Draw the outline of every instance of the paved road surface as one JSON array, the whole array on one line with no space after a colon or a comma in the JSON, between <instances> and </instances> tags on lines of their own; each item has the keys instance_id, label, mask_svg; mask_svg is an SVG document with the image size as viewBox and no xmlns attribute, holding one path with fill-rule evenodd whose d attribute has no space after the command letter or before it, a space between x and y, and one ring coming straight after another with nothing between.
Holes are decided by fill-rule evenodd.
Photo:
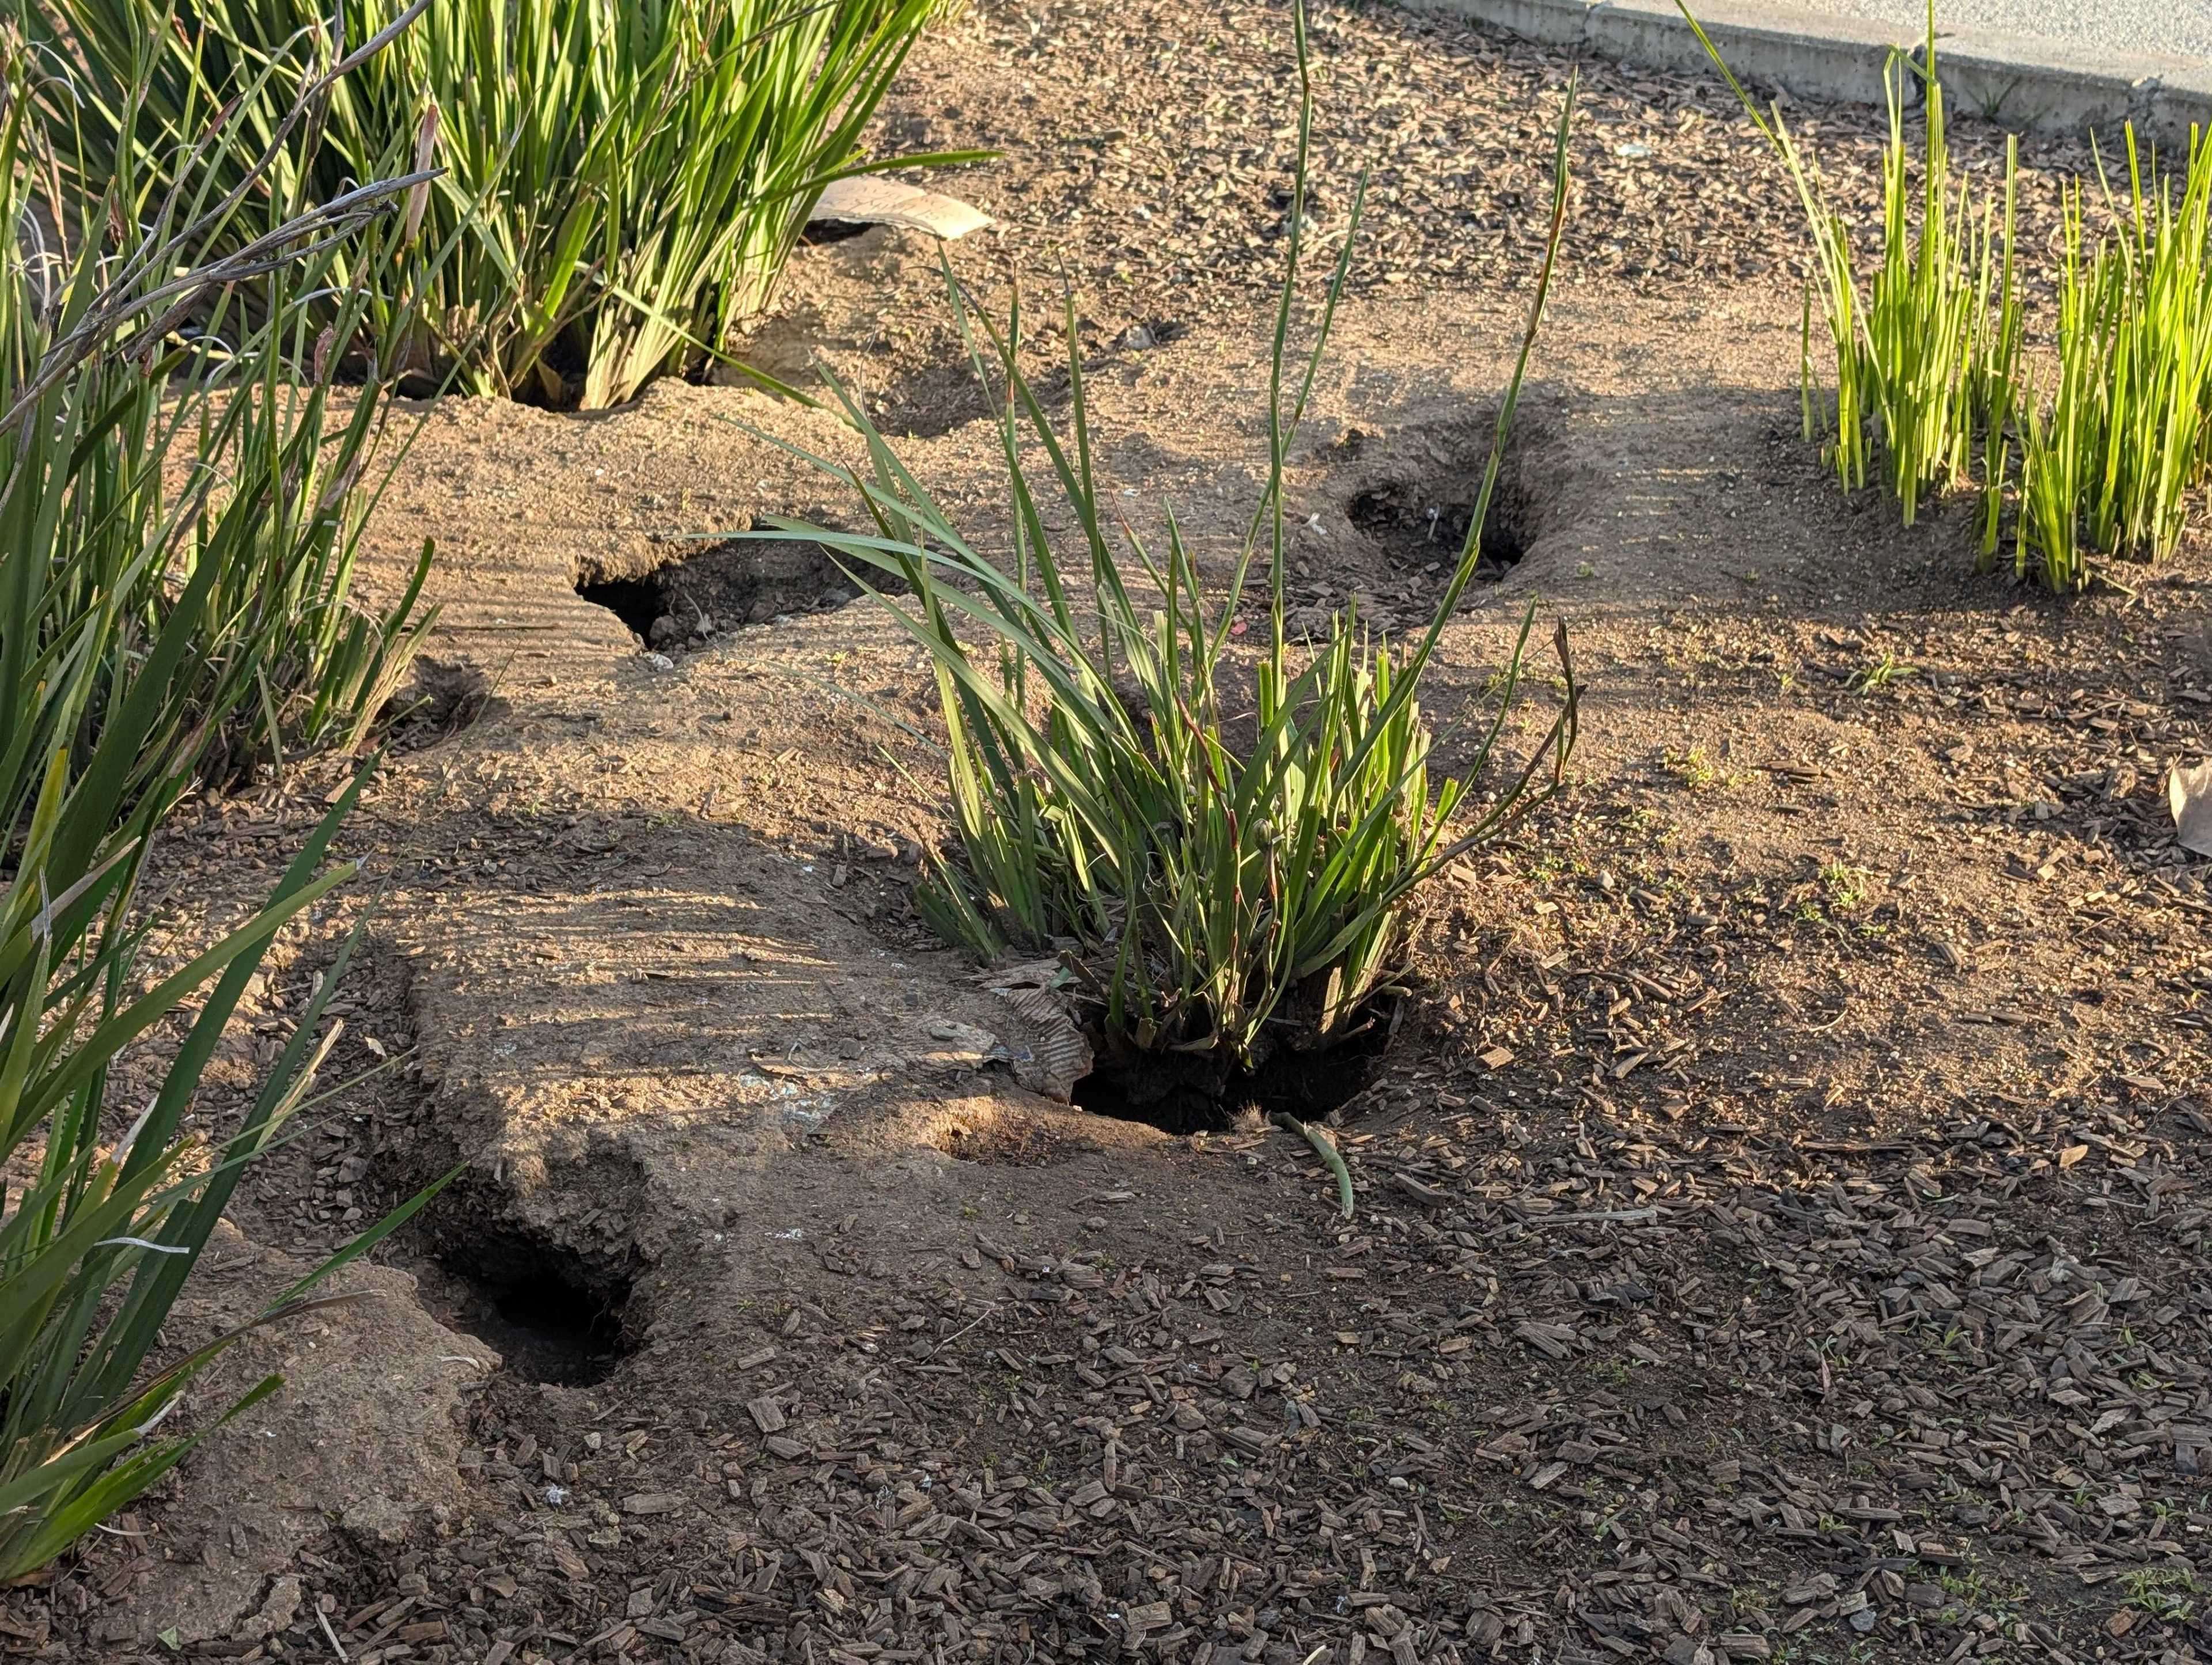
<instances>
[{"instance_id":1,"label":"paved road surface","mask_svg":"<svg viewBox=\"0 0 2212 1665\"><path fill-rule=\"evenodd\" d=\"M2212 0L1937 0L1938 27L1976 27L2039 36L2061 44L2079 42L2120 52L2212 58ZM1797 8L1813 12L1917 27L1925 21L1924 0L1790 0Z\"/></svg>"}]
</instances>

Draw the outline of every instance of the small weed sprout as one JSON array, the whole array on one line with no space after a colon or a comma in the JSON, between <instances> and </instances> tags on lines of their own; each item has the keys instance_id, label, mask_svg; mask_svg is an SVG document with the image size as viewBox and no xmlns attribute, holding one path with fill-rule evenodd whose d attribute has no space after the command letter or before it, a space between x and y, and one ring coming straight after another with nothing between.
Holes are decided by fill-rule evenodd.
<instances>
[{"instance_id":1,"label":"small weed sprout","mask_svg":"<svg viewBox=\"0 0 2212 1665\"><path fill-rule=\"evenodd\" d=\"M1879 659L1853 673L1848 685L1855 691L1863 695L1877 692L1902 679L1918 676L1917 666L1898 659L1892 653L1885 652Z\"/></svg>"},{"instance_id":2,"label":"small weed sprout","mask_svg":"<svg viewBox=\"0 0 2212 1665\"><path fill-rule=\"evenodd\" d=\"M1832 861L1821 867L1820 879L1832 908L1848 910L1857 906L1865 897L1864 881L1867 876L1863 871L1840 861Z\"/></svg>"},{"instance_id":3,"label":"small weed sprout","mask_svg":"<svg viewBox=\"0 0 2212 1665\"><path fill-rule=\"evenodd\" d=\"M1692 744L1683 750L1668 750L1663 755L1664 764L1690 791L1733 790L1747 783L1754 777L1748 772L1724 769L1701 744ZM1639 820L1649 812L1639 811L1635 813Z\"/></svg>"},{"instance_id":4,"label":"small weed sprout","mask_svg":"<svg viewBox=\"0 0 2212 1665\"><path fill-rule=\"evenodd\" d=\"M2201 1586L2193 1572L2186 1569L2142 1569L2127 1574L2123 1582L2128 1594L2128 1603L2154 1619L2168 1622L2185 1622L2195 1615L2195 1596L2201 1593Z\"/></svg>"},{"instance_id":5,"label":"small weed sprout","mask_svg":"<svg viewBox=\"0 0 2212 1665\"><path fill-rule=\"evenodd\" d=\"M1720 783L1721 775L1702 746L1693 744L1682 751L1670 750L1665 754L1666 763L1688 789L1703 792Z\"/></svg>"}]
</instances>

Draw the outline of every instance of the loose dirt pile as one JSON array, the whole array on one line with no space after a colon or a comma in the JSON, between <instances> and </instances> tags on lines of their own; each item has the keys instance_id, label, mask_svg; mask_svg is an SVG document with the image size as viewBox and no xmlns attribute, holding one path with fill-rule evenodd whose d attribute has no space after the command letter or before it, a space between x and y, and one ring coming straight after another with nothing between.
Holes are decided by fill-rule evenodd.
<instances>
[{"instance_id":1,"label":"loose dirt pile","mask_svg":"<svg viewBox=\"0 0 2212 1665\"><path fill-rule=\"evenodd\" d=\"M1449 633L1431 705L1446 716L1486 696L1527 607L1568 622L1585 705L1573 787L1511 842L1436 885L1407 1016L1374 1078L1340 1113L1356 1219L1304 1140L1247 1125L1181 1139L1023 1090L1021 1015L920 927L908 898L922 848L940 838L927 667L880 610L816 580L682 607L758 517L854 518L857 507L762 435L850 455L834 423L743 388L670 386L593 419L455 400L431 410L379 521L389 556L436 535L444 615L428 698L348 836L368 873L275 962L226 1068L240 1085L348 923L364 922L341 1067L391 1063L272 1164L240 1216L242 1255L307 1256L450 1167L462 1175L389 1257L417 1289L308 1338L429 1395L407 1413L311 1370L53 1583L0 1609L14 1651L69 1659L198 1652L387 1662L1003 1660L1132 1653L1212 1662L1872 1656L2182 1658L2210 1647L2211 1176L2212 896L2162 820L2162 768L2203 748L2212 702L2212 568L2200 543L2138 591L2064 604L1972 575L1962 518L1899 532L1878 504L1841 501L1796 435L1797 300L1748 264L1795 248L1780 200L1747 167L1742 265L1691 237L1681 288L1623 293L1643 205L1595 197L1571 233L1583 265L1549 322L1509 470L1499 564ZM1102 471L1140 526L1168 504L1216 557L1239 535L1261 464L1266 340L1249 290L1275 252L1255 182L1280 177L1281 18L1137 8L977 12L932 45L902 106L939 125L906 140L1021 140L966 189L1014 227L952 258L984 285L1058 236L1079 286ZM1556 64L1389 12L1330 18L1336 73L1407 90L1323 107L1404 118L1376 213L1387 276L1349 301L1291 470L1296 603L1402 628L1426 617L1519 324L1506 286L1534 257L1510 230L1423 214L1425 143L1503 190L1456 122L1507 135L1545 129ZM781 375L807 345L880 405L916 473L983 538L1004 513L994 435L948 349L932 250L879 231L804 252L760 356ZM165 853L172 896L219 915L265 886L329 783L308 779L206 808ZM1207 131L1245 136L1230 185L1117 184L1113 146L1193 145ZM1119 188L1164 216L1207 204L1215 262L1140 267ZM270 1454L297 1531L236 1531L246 1443ZM1601 108L1714 109L1712 92L1609 77ZM313 1456L337 1395L359 1392L342 1467ZM1659 224L1692 211L1667 174L1650 186ZM1536 678L1524 734L1559 696Z\"/></svg>"}]
</instances>

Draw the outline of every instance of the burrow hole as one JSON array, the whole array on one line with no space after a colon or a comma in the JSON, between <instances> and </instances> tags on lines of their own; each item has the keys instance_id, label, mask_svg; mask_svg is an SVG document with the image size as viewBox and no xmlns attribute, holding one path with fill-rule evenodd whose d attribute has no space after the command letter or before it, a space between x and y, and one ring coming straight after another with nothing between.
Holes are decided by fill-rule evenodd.
<instances>
[{"instance_id":1,"label":"burrow hole","mask_svg":"<svg viewBox=\"0 0 2212 1665\"><path fill-rule=\"evenodd\" d=\"M828 549L807 540L733 539L713 544L635 577L580 576L574 586L580 598L609 610L648 647L666 651L700 647L714 636L744 625L766 623L780 617L835 609L857 599L860 588ZM908 587L896 575L871 570L867 579L879 589L898 593Z\"/></svg>"},{"instance_id":2,"label":"burrow hole","mask_svg":"<svg viewBox=\"0 0 2212 1665\"><path fill-rule=\"evenodd\" d=\"M493 704L492 681L477 665L464 661L444 661L424 653L415 659L410 683L387 702L380 715L386 726L386 744L396 751L413 750L447 739L471 725Z\"/></svg>"},{"instance_id":3,"label":"burrow hole","mask_svg":"<svg viewBox=\"0 0 2212 1665\"><path fill-rule=\"evenodd\" d=\"M1302 1121L1322 1120L1357 1096L1379 1075L1401 1007L1391 1001L1370 1010L1343 1039L1326 1048L1301 1049L1280 1044L1264 1053L1253 1068L1239 1067L1225 1053L1197 1054L1101 1048L1093 1071L1075 1083L1072 1100L1077 1107L1097 1114L1146 1123L1176 1135L1232 1128L1242 1120L1286 1113Z\"/></svg>"},{"instance_id":4,"label":"burrow hole","mask_svg":"<svg viewBox=\"0 0 2212 1665\"><path fill-rule=\"evenodd\" d=\"M1443 582L1454 569L1465 544L1480 485L1481 466L1467 477L1452 478L1448 484L1387 477L1354 493L1346 508L1351 522L1401 574L1419 573ZM1483 524L1477 580L1496 581L1523 558L1532 540L1525 501L1510 468L1502 471Z\"/></svg>"},{"instance_id":5,"label":"burrow hole","mask_svg":"<svg viewBox=\"0 0 2212 1665\"><path fill-rule=\"evenodd\" d=\"M854 240L878 228L871 222L829 219L815 219L808 222L801 230L800 242L807 246L827 246Z\"/></svg>"},{"instance_id":6,"label":"burrow hole","mask_svg":"<svg viewBox=\"0 0 2212 1665\"><path fill-rule=\"evenodd\" d=\"M443 1238L434 1255L443 1283L441 1318L498 1351L507 1370L529 1382L586 1387L605 1381L635 1346L624 1315L632 1294L629 1279L594 1268L579 1254L516 1229L477 1225Z\"/></svg>"}]
</instances>

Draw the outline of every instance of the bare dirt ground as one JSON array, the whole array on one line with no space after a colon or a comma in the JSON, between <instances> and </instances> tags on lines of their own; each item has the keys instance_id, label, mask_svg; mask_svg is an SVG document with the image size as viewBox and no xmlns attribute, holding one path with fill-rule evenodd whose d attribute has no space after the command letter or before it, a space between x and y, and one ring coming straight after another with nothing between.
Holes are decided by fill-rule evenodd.
<instances>
[{"instance_id":1,"label":"bare dirt ground","mask_svg":"<svg viewBox=\"0 0 2212 1665\"><path fill-rule=\"evenodd\" d=\"M1430 707L1446 716L1486 697L1527 607L1567 623L1584 704L1570 789L1429 897L1417 979L1382 1067L1340 1114L1355 1220L1303 1140L1247 1126L1181 1139L1023 1091L1021 1018L922 930L908 899L921 848L941 838L922 663L884 614L797 549L716 544L769 513L850 520L855 506L762 434L847 455L834 423L743 388L659 385L634 407L588 419L459 400L429 409L378 521L386 558L434 535L443 606L431 688L344 840L365 874L274 959L223 1076L242 1088L349 926L362 925L335 1079L368 1070L270 1165L178 1329L186 1342L432 1176L462 1175L366 1281L389 1292L237 1364L295 1379L54 1579L0 1607L9 1652L64 1659L299 1656L385 1662L1025 1660L1051 1656L1356 1665L1360 1660L2189 1659L2212 1652L2211 890L2170 838L2161 783L2212 719L2212 555L2200 540L2135 589L2064 602L1974 574L1963 512L1900 532L1877 501L1844 500L1797 435L1794 210L1715 88L1595 71L1569 265L1516 437L1498 544L1518 556L1450 629ZM1279 255L1290 82L1281 14L1144 4L975 10L926 44L885 123L899 143L996 143L1006 158L957 182L1006 224L950 254L995 300L1018 269L1048 324L1063 273L1076 285L1103 471L1139 526L1169 503L1217 556L1241 530L1262 464L1266 286ZM1373 158L1372 237L1291 470L1297 605L1418 621L1473 490L1516 332L1561 64L1389 10L1320 20L1324 149ZM817 354L863 390L921 478L985 538L1001 515L994 436L958 362L931 248L878 231L805 251L753 355L787 375ZM188 933L252 905L336 780L316 773L200 807L169 839L161 896ZM1809 112L1825 136L1863 148L1863 116ZM1349 169L1330 165L1317 220L1344 210ZM1559 697L1539 675L1522 733Z\"/></svg>"}]
</instances>

